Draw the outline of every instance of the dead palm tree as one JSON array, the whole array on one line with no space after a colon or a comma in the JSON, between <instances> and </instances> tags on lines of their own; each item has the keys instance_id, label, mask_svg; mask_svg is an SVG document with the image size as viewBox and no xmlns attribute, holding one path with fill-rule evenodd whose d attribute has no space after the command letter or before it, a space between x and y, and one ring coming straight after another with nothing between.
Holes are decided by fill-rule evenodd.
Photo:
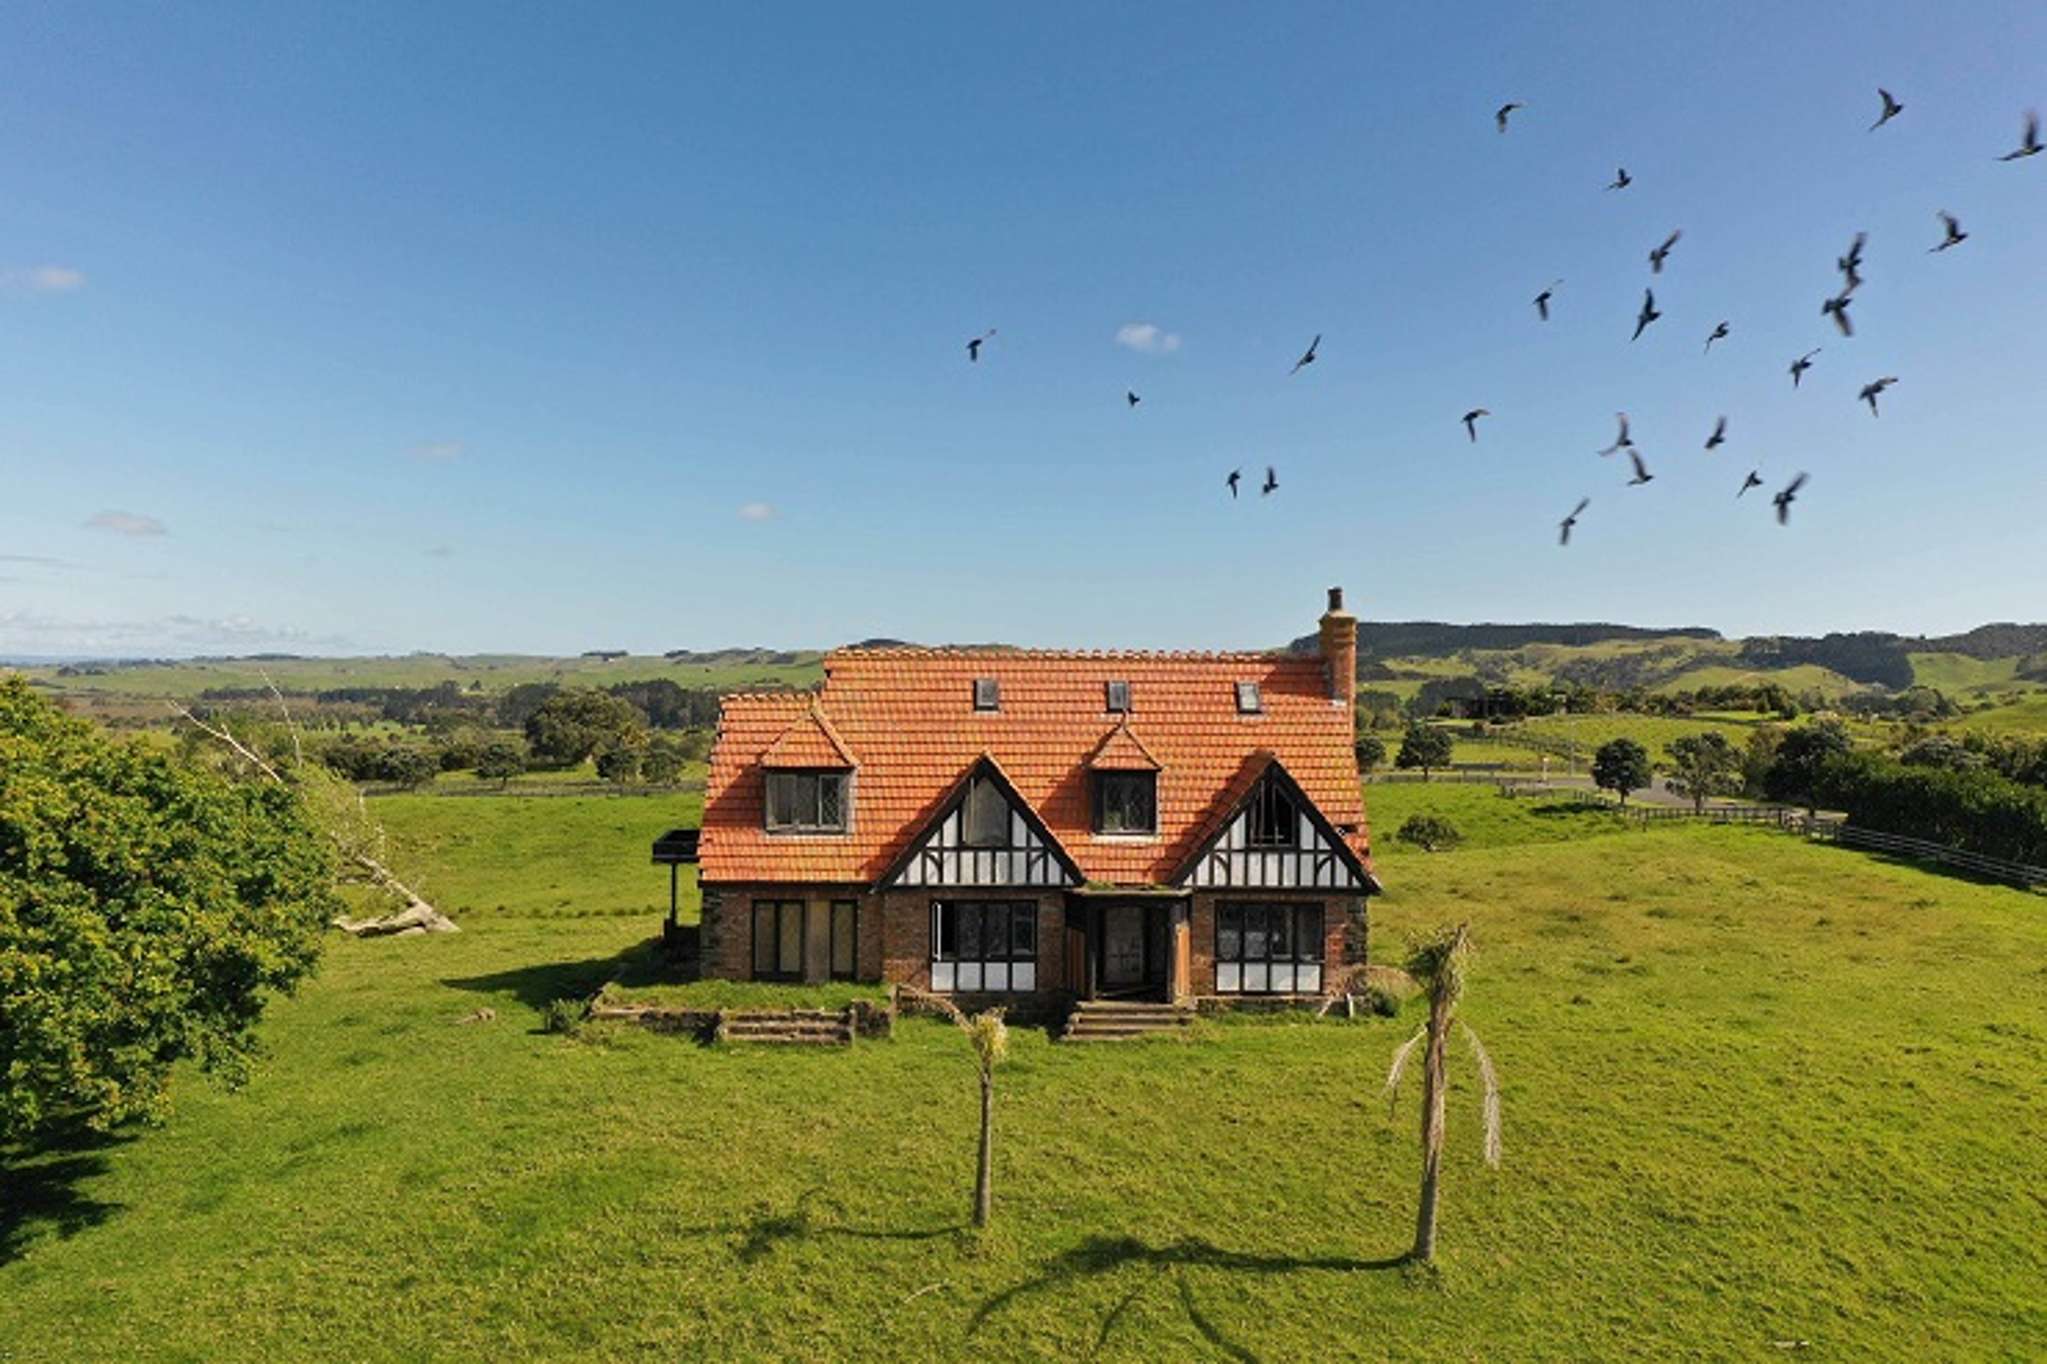
<instances>
[{"instance_id":1,"label":"dead palm tree","mask_svg":"<svg viewBox=\"0 0 2047 1364\"><path fill-rule=\"evenodd\" d=\"M1423 1165L1415 1240L1409 1259L1425 1263L1433 1259L1441 1161L1445 1137L1446 1076L1445 1064L1449 1033L1453 1020L1461 1028L1471 1048L1483 1085L1484 1153L1488 1165L1497 1168L1500 1158L1500 1098L1496 1071L1477 1034L1454 1016L1464 985L1464 965L1469 953L1468 924L1440 928L1414 944L1405 971L1430 1001L1426 1024L1395 1052L1385 1086L1390 1105L1395 1098L1413 1049L1424 1044L1421 1138Z\"/></svg>"},{"instance_id":2,"label":"dead palm tree","mask_svg":"<svg viewBox=\"0 0 2047 1364\"><path fill-rule=\"evenodd\" d=\"M1009 1032L1003 1019L1004 1009L996 1008L969 1016L948 999L922 991L905 988L903 992L943 1015L966 1034L975 1053L980 1079L980 1125L977 1167L972 1216L973 1226L986 1227L992 1214L992 1185L994 1068L1007 1058Z\"/></svg>"}]
</instances>

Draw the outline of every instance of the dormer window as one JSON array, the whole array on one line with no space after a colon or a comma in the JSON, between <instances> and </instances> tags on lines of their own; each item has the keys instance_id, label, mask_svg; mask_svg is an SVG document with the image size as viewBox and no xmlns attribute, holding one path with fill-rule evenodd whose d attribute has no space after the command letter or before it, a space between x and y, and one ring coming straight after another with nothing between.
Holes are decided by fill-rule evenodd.
<instances>
[{"instance_id":1,"label":"dormer window","mask_svg":"<svg viewBox=\"0 0 2047 1364\"><path fill-rule=\"evenodd\" d=\"M1129 714L1131 709L1130 683L1126 681L1108 681L1105 685L1105 708L1110 714Z\"/></svg>"},{"instance_id":2,"label":"dormer window","mask_svg":"<svg viewBox=\"0 0 2047 1364\"><path fill-rule=\"evenodd\" d=\"M1094 831L1101 834L1153 834L1157 830L1156 773L1149 771L1101 771L1094 774Z\"/></svg>"},{"instance_id":3,"label":"dormer window","mask_svg":"<svg viewBox=\"0 0 2047 1364\"><path fill-rule=\"evenodd\" d=\"M995 712L1000 710L1000 688L998 679L990 677L974 678L973 687L973 707L978 712Z\"/></svg>"},{"instance_id":4,"label":"dormer window","mask_svg":"<svg viewBox=\"0 0 2047 1364\"><path fill-rule=\"evenodd\" d=\"M840 833L847 830L849 774L843 771L808 771L770 770L766 777L766 829L779 833Z\"/></svg>"},{"instance_id":5,"label":"dormer window","mask_svg":"<svg viewBox=\"0 0 2047 1364\"><path fill-rule=\"evenodd\" d=\"M1254 681L1240 681L1235 684L1236 707L1239 714L1262 714L1262 697L1259 684Z\"/></svg>"}]
</instances>

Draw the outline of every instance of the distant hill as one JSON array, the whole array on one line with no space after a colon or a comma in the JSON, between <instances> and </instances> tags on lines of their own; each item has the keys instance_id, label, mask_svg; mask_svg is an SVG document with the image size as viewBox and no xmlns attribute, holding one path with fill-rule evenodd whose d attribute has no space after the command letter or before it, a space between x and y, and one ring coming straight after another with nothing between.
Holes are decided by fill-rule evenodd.
<instances>
[{"instance_id":1,"label":"distant hill","mask_svg":"<svg viewBox=\"0 0 2047 1364\"><path fill-rule=\"evenodd\" d=\"M1702 627L1648 628L1605 623L1535 624L1483 623L1464 625L1430 621L1360 622L1359 658L1442 657L1468 650L1509 650L1537 644L1585 647L1613 641L1645 641L1667 639L1721 640L1720 632ZM1289 647L1293 652L1312 652L1317 646L1317 636L1309 635L1292 641Z\"/></svg>"}]
</instances>

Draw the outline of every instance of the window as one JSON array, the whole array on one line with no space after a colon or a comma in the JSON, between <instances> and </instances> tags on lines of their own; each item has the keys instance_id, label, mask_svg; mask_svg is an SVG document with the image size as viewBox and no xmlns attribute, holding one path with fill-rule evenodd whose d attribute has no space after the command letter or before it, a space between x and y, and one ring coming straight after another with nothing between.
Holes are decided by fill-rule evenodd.
<instances>
[{"instance_id":1,"label":"window","mask_svg":"<svg viewBox=\"0 0 2047 1364\"><path fill-rule=\"evenodd\" d=\"M1152 833L1156 831L1156 774L1149 772L1126 772L1110 771L1095 774L1095 832L1100 833Z\"/></svg>"},{"instance_id":2,"label":"window","mask_svg":"<svg viewBox=\"0 0 2047 1364\"><path fill-rule=\"evenodd\" d=\"M762 900L753 902L753 944L752 975L757 980L796 980L802 977L802 965L805 907L803 901L781 901Z\"/></svg>"},{"instance_id":3,"label":"window","mask_svg":"<svg viewBox=\"0 0 2047 1364\"><path fill-rule=\"evenodd\" d=\"M1320 993L1322 986L1323 930L1324 910L1321 904L1262 904L1224 903L1217 908L1216 985L1217 993Z\"/></svg>"},{"instance_id":4,"label":"window","mask_svg":"<svg viewBox=\"0 0 2047 1364\"><path fill-rule=\"evenodd\" d=\"M962 830L966 846L976 848L1003 848L1011 845L1010 809L1008 802L995 782L985 777L975 777L970 784L962 808Z\"/></svg>"},{"instance_id":5,"label":"window","mask_svg":"<svg viewBox=\"0 0 2047 1364\"><path fill-rule=\"evenodd\" d=\"M1037 906L1033 901L933 901L931 989L938 992L1028 992L1035 989L1036 924Z\"/></svg>"},{"instance_id":6,"label":"window","mask_svg":"<svg viewBox=\"0 0 2047 1364\"><path fill-rule=\"evenodd\" d=\"M1269 779L1262 782L1254 793L1246 811L1246 832L1248 845L1257 848L1290 848L1298 846L1299 817L1294 804L1277 782Z\"/></svg>"},{"instance_id":7,"label":"window","mask_svg":"<svg viewBox=\"0 0 2047 1364\"><path fill-rule=\"evenodd\" d=\"M1000 707L1000 692L999 681L994 678L975 678L973 685L973 702L975 711L998 711Z\"/></svg>"},{"instance_id":8,"label":"window","mask_svg":"<svg viewBox=\"0 0 2047 1364\"><path fill-rule=\"evenodd\" d=\"M857 941L858 937L859 906L856 900L838 900L830 903L830 975L834 980L856 980L858 973Z\"/></svg>"},{"instance_id":9,"label":"window","mask_svg":"<svg viewBox=\"0 0 2047 1364\"><path fill-rule=\"evenodd\" d=\"M846 829L848 773L840 772L770 771L767 775L766 828L779 832L842 832Z\"/></svg>"},{"instance_id":10,"label":"window","mask_svg":"<svg viewBox=\"0 0 2047 1364\"><path fill-rule=\"evenodd\" d=\"M1126 681L1110 681L1105 684L1105 707L1108 712L1126 714L1131 711L1131 700L1130 683Z\"/></svg>"},{"instance_id":11,"label":"window","mask_svg":"<svg viewBox=\"0 0 2047 1364\"><path fill-rule=\"evenodd\" d=\"M1259 683L1252 681L1240 681L1235 684L1236 707L1240 714L1256 714L1262 712L1262 697Z\"/></svg>"}]
</instances>

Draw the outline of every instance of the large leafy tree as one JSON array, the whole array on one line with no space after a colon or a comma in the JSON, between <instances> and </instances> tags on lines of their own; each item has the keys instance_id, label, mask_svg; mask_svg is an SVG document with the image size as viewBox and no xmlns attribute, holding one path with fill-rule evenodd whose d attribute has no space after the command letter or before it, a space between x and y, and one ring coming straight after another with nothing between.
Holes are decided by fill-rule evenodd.
<instances>
[{"instance_id":1,"label":"large leafy tree","mask_svg":"<svg viewBox=\"0 0 2047 1364\"><path fill-rule=\"evenodd\" d=\"M100 1127L166 1112L172 1066L190 1058L235 1083L247 1073L256 1023L269 996L291 990L315 965L324 924L340 907L334 896L334 843L316 825L297 789L283 782L240 783L137 743L112 740L9 679L0 682L0 1139L19 1138L56 1123L81 1117Z\"/></svg>"},{"instance_id":2,"label":"large leafy tree","mask_svg":"<svg viewBox=\"0 0 2047 1364\"><path fill-rule=\"evenodd\" d=\"M1596 787L1616 791L1623 806L1630 792L1648 787L1652 779L1652 770L1647 752L1639 742L1623 737L1608 741L1596 751L1591 772Z\"/></svg>"},{"instance_id":3,"label":"large leafy tree","mask_svg":"<svg viewBox=\"0 0 2047 1364\"><path fill-rule=\"evenodd\" d=\"M1432 769L1449 765L1453 751L1453 739L1447 730L1416 721L1409 725L1395 759L1396 768L1405 769L1422 768L1425 780L1429 779Z\"/></svg>"},{"instance_id":4,"label":"large leafy tree","mask_svg":"<svg viewBox=\"0 0 2047 1364\"><path fill-rule=\"evenodd\" d=\"M1809 811L1816 811L1821 777L1830 762L1849 753L1852 745L1846 728L1837 718L1823 717L1787 732L1764 779L1764 791L1773 800L1794 801L1806 805Z\"/></svg>"},{"instance_id":5,"label":"large leafy tree","mask_svg":"<svg viewBox=\"0 0 2047 1364\"><path fill-rule=\"evenodd\" d=\"M1702 812L1709 798L1736 794L1742 787L1742 756L1724 735L1715 730L1676 739L1666 746L1671 762L1669 785L1675 793L1693 800L1695 811Z\"/></svg>"},{"instance_id":6,"label":"large leafy tree","mask_svg":"<svg viewBox=\"0 0 2047 1364\"><path fill-rule=\"evenodd\" d=\"M601 748L616 744L636 748L643 742L645 723L641 713L628 701L591 689L565 689L550 696L525 722L525 733L533 755L541 761L569 765L582 762Z\"/></svg>"}]
</instances>

